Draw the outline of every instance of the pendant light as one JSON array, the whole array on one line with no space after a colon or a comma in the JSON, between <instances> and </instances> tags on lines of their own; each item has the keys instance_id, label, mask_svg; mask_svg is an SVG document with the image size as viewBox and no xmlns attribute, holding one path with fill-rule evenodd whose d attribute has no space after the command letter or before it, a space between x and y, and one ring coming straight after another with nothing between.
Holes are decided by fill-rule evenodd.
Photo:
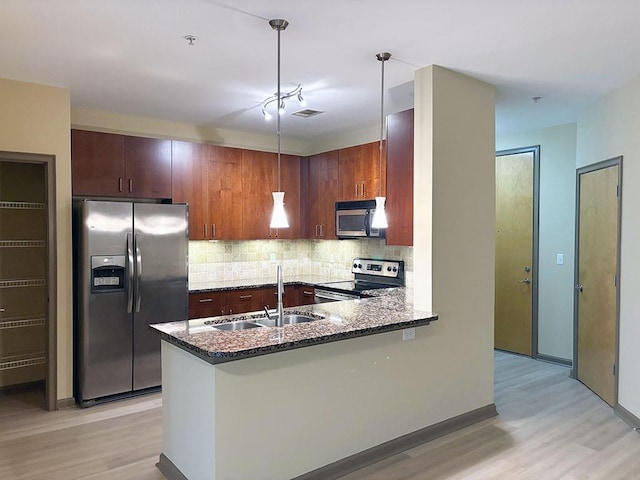
<instances>
[{"instance_id":1,"label":"pendant light","mask_svg":"<svg viewBox=\"0 0 640 480\"><path fill-rule=\"evenodd\" d=\"M281 191L281 180L280 176L281 160L281 109L280 107L282 102L281 95L280 68L280 33L287 28L288 22L283 19L273 19L268 22L272 29L277 31L277 106L277 122L276 126L277 140L277 191L272 193L274 204L272 216L270 224L270 228L288 228L289 224L284 207L284 192Z\"/></svg>"},{"instance_id":2,"label":"pendant light","mask_svg":"<svg viewBox=\"0 0 640 480\"><path fill-rule=\"evenodd\" d=\"M377 60L381 62L382 66L381 85L381 110L379 154L379 167L380 181L379 196L375 197L376 203L376 207L371 226L375 228L383 229L388 227L387 216L386 217L385 207L386 197L382 196L382 167L383 145L383 140L385 120L384 113L384 62L390 59L391 54L387 52L377 53L376 56Z\"/></svg>"}]
</instances>

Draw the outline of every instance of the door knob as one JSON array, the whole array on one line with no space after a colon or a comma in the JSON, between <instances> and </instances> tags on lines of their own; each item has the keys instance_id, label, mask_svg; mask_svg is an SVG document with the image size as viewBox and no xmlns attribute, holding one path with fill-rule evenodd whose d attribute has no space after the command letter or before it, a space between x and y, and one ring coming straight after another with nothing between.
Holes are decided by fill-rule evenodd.
<instances>
[{"instance_id":1,"label":"door knob","mask_svg":"<svg viewBox=\"0 0 640 480\"><path fill-rule=\"evenodd\" d=\"M525 278L525 279L519 281L516 283L520 283L527 284L527 285L531 283L531 280L529 278Z\"/></svg>"},{"instance_id":2,"label":"door knob","mask_svg":"<svg viewBox=\"0 0 640 480\"><path fill-rule=\"evenodd\" d=\"M583 285L581 284L577 284L575 288L580 292L583 292Z\"/></svg>"}]
</instances>

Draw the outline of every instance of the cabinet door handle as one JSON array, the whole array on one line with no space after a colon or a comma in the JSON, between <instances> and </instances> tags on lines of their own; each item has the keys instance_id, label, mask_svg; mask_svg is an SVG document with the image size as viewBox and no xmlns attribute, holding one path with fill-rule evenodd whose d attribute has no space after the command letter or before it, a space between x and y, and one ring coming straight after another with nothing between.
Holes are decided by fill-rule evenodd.
<instances>
[{"instance_id":1,"label":"cabinet door handle","mask_svg":"<svg viewBox=\"0 0 640 480\"><path fill-rule=\"evenodd\" d=\"M216 224L214 223L211 224L212 233L211 237L212 239L216 237Z\"/></svg>"},{"instance_id":2,"label":"cabinet door handle","mask_svg":"<svg viewBox=\"0 0 640 480\"><path fill-rule=\"evenodd\" d=\"M4 312L7 310L4 308L0 308L0 313Z\"/></svg>"},{"instance_id":3,"label":"cabinet door handle","mask_svg":"<svg viewBox=\"0 0 640 480\"><path fill-rule=\"evenodd\" d=\"M252 298L252 295L240 295L240 297L239 297L241 300L250 299Z\"/></svg>"},{"instance_id":4,"label":"cabinet door handle","mask_svg":"<svg viewBox=\"0 0 640 480\"><path fill-rule=\"evenodd\" d=\"M123 178L121 177L119 177L119 192L123 192Z\"/></svg>"},{"instance_id":5,"label":"cabinet door handle","mask_svg":"<svg viewBox=\"0 0 640 480\"><path fill-rule=\"evenodd\" d=\"M132 193L132 180L130 177L129 182L129 192Z\"/></svg>"},{"instance_id":6,"label":"cabinet door handle","mask_svg":"<svg viewBox=\"0 0 640 480\"><path fill-rule=\"evenodd\" d=\"M213 299L211 298L207 298L205 299L201 299L200 298L199 303L208 303L213 301Z\"/></svg>"},{"instance_id":7,"label":"cabinet door handle","mask_svg":"<svg viewBox=\"0 0 640 480\"><path fill-rule=\"evenodd\" d=\"M358 195L358 184L356 184L355 187L355 196L357 199Z\"/></svg>"},{"instance_id":8,"label":"cabinet door handle","mask_svg":"<svg viewBox=\"0 0 640 480\"><path fill-rule=\"evenodd\" d=\"M310 291L304 291L303 289L303 294L307 296L311 296L314 295L314 292Z\"/></svg>"},{"instance_id":9,"label":"cabinet door handle","mask_svg":"<svg viewBox=\"0 0 640 480\"><path fill-rule=\"evenodd\" d=\"M204 237L205 239L208 238L207 226L206 222L205 224L203 224Z\"/></svg>"},{"instance_id":10,"label":"cabinet door handle","mask_svg":"<svg viewBox=\"0 0 640 480\"><path fill-rule=\"evenodd\" d=\"M364 182L361 184L362 188L362 196L363 198L366 197L365 190L365 184Z\"/></svg>"},{"instance_id":11,"label":"cabinet door handle","mask_svg":"<svg viewBox=\"0 0 640 480\"><path fill-rule=\"evenodd\" d=\"M320 224L320 237L324 237L324 225L322 224Z\"/></svg>"}]
</instances>

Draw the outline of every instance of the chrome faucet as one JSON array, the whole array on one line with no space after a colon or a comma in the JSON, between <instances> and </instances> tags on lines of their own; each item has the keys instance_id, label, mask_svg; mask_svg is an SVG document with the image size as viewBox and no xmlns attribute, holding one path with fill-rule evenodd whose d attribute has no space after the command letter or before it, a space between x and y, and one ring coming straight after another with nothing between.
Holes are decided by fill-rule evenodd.
<instances>
[{"instance_id":1,"label":"chrome faucet","mask_svg":"<svg viewBox=\"0 0 640 480\"><path fill-rule=\"evenodd\" d=\"M282 327L284 324L283 297L284 289L282 271L281 265L277 265L277 285L276 289L277 297L277 306L275 310L275 321L277 327ZM269 320L273 318L268 308L268 305L265 305L264 310L266 315Z\"/></svg>"},{"instance_id":2,"label":"chrome faucet","mask_svg":"<svg viewBox=\"0 0 640 480\"><path fill-rule=\"evenodd\" d=\"M276 326L281 327L284 323L283 301L284 287L283 282L282 269L281 265L277 265L277 313Z\"/></svg>"}]
</instances>

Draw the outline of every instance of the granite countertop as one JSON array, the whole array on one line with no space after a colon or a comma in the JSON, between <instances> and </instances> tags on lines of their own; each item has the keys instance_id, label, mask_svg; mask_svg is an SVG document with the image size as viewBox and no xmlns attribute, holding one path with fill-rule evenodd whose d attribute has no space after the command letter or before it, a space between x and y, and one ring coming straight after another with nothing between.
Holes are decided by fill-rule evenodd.
<instances>
[{"instance_id":1,"label":"granite countertop","mask_svg":"<svg viewBox=\"0 0 640 480\"><path fill-rule=\"evenodd\" d=\"M251 288L276 287L276 277L274 274L272 279L261 279L252 280L244 279L231 281L227 280L204 282L197 282L189 283L189 293L201 293L217 291L225 291ZM288 275L284 274L284 281L285 285L303 285L314 286L320 284L331 282L353 280L353 277L347 278L338 278L320 275Z\"/></svg>"},{"instance_id":2,"label":"granite countertop","mask_svg":"<svg viewBox=\"0 0 640 480\"><path fill-rule=\"evenodd\" d=\"M413 291L405 288L390 288L367 292L378 296L368 298L295 307L285 309L285 313L308 313L325 317L312 322L276 327L269 327L230 331L217 330L211 327L210 323L223 323L235 320L256 318L264 315L260 312L190 320L151 325L161 336L165 340L212 364L217 364L276 352L407 328L425 325L438 319L437 315L431 312L415 310L413 306Z\"/></svg>"}]
</instances>

